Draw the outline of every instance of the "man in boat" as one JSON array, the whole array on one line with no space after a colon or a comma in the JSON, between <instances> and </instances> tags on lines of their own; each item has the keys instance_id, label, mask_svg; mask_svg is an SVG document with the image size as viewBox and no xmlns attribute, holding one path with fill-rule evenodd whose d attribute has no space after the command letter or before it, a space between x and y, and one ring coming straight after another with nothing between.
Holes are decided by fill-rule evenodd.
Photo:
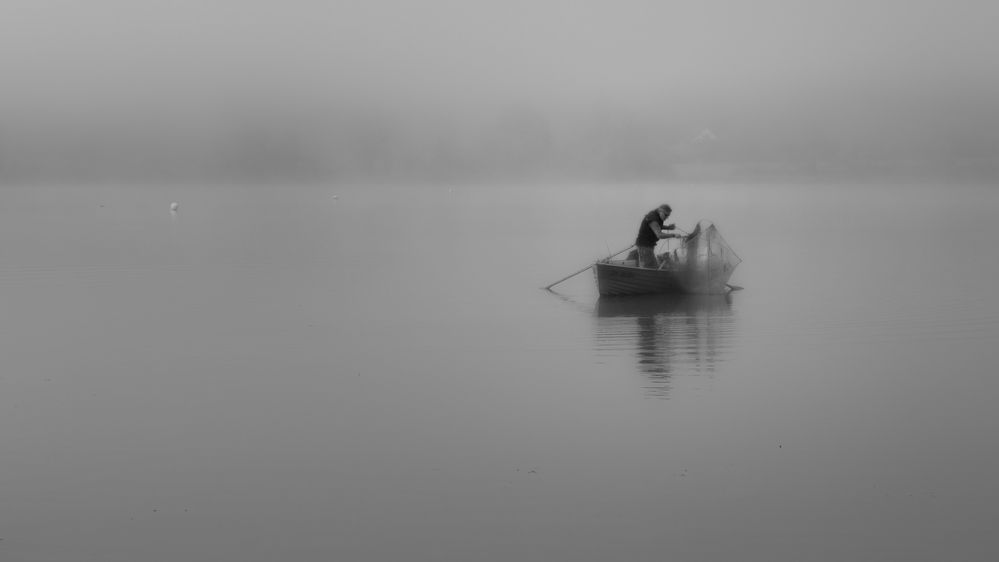
<instances>
[{"instance_id":1,"label":"man in boat","mask_svg":"<svg viewBox=\"0 0 999 562\"><path fill-rule=\"evenodd\" d=\"M658 263L654 253L654 249L659 239L682 238L681 234L670 232L676 228L674 223L666 224L666 219L670 216L672 209L668 204L663 204L648 213L643 217L635 243L640 267L658 269Z\"/></svg>"}]
</instances>

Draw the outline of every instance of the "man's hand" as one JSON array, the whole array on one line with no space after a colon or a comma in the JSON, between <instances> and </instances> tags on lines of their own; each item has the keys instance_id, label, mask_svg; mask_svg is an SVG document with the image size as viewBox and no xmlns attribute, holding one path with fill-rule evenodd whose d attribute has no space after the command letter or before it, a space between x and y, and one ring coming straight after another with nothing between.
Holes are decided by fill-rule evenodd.
<instances>
[{"instance_id":1,"label":"man's hand","mask_svg":"<svg viewBox=\"0 0 999 562\"><path fill-rule=\"evenodd\" d=\"M672 224L665 225L663 228L663 229L668 230L674 230L676 227L676 225L671 223Z\"/></svg>"}]
</instances>

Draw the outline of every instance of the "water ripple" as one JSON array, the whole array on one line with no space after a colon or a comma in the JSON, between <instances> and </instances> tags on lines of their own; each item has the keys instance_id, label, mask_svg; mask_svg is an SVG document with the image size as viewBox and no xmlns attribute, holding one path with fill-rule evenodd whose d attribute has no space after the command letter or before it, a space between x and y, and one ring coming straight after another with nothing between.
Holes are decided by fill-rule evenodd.
<instances>
[{"instance_id":1,"label":"water ripple","mask_svg":"<svg viewBox=\"0 0 999 562\"><path fill-rule=\"evenodd\" d=\"M994 303L956 293L917 299L888 297L877 302L849 303L825 317L808 319L795 328L798 337L821 338L842 342L863 341L882 343L905 341L996 340L999 335L999 307Z\"/></svg>"}]
</instances>

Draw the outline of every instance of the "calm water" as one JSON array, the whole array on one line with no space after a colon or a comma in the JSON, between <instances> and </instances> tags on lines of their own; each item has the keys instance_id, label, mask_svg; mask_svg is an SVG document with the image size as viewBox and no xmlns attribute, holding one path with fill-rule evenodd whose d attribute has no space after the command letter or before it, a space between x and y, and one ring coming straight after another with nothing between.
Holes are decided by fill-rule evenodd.
<instances>
[{"instance_id":1,"label":"calm water","mask_svg":"<svg viewBox=\"0 0 999 562\"><path fill-rule=\"evenodd\" d=\"M344 189L58 187L0 189L0 559L13 561L534 560L985 560L999 556L999 446L999 297L999 237L993 227L999 195L995 186L702 185ZM667 200L680 227L711 218L743 260L731 281L746 288L727 299L599 300L589 271L545 292L541 287L631 243L641 215Z\"/></svg>"}]
</instances>

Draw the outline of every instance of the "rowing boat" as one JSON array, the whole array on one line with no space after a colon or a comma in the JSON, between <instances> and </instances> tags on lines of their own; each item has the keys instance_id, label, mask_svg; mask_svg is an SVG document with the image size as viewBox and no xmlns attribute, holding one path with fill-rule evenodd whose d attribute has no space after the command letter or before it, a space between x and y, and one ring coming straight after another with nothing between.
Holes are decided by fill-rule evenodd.
<instances>
[{"instance_id":1,"label":"rowing boat","mask_svg":"<svg viewBox=\"0 0 999 562\"><path fill-rule=\"evenodd\" d=\"M723 239L715 226L707 221L701 221L693 231L685 237L678 248L657 254L658 268L640 268L634 256L621 260L608 258L596 262L593 266L599 294L603 296L617 296L677 293L686 294L723 294L729 291L728 280L741 260Z\"/></svg>"}]
</instances>

